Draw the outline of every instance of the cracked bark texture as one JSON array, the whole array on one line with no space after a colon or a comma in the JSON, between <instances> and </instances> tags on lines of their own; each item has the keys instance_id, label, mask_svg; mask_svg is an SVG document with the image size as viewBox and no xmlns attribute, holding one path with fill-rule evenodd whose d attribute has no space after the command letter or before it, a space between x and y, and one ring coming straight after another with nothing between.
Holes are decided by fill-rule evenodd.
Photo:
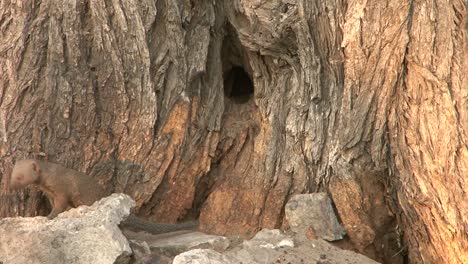
<instances>
[{"instance_id":1,"label":"cracked bark texture","mask_svg":"<svg viewBox=\"0 0 468 264\"><path fill-rule=\"evenodd\" d=\"M30 157L54 161L96 176L101 183L117 192L124 192L136 199L138 214L159 222L172 222L198 216L203 230L223 234L251 235L261 228L285 227L284 205L292 194L322 191L330 193L354 249L387 263L402 263L407 256L410 263L468 263L468 201L467 102L467 2L463 0L333 0L319 1L297 0L236 0L222 1L194 0L60 1L56 0L22 1L0 0L0 173L1 177L0 216L45 214L48 206L42 194L34 190L13 193L8 190L8 178L15 160Z\"/></svg>"}]
</instances>

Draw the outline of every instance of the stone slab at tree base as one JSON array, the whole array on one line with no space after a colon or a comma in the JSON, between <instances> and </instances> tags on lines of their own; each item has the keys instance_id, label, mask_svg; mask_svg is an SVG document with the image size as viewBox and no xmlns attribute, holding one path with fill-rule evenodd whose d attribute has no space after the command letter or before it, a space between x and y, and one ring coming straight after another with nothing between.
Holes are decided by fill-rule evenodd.
<instances>
[{"instance_id":1,"label":"stone slab at tree base","mask_svg":"<svg viewBox=\"0 0 468 264\"><path fill-rule=\"evenodd\" d=\"M173 259L169 257L162 254L159 254L155 252L152 252L148 245L145 241L130 240L130 246L133 252L131 257L128 261L129 264L150 264L154 263L161 264L171 264Z\"/></svg>"},{"instance_id":2,"label":"stone slab at tree base","mask_svg":"<svg viewBox=\"0 0 468 264\"><path fill-rule=\"evenodd\" d=\"M63 213L53 220L49 220L45 217L17 218L8 218L0 219L0 263L7 264L41 264L45 263L52 264L81 264L98 263L102 264L125 263L125 259L131 255L131 249L127 240L119 229L118 225L124 218L128 216L135 203L130 197L124 194L113 194L95 203L91 207L83 206Z\"/></svg>"},{"instance_id":3,"label":"stone slab at tree base","mask_svg":"<svg viewBox=\"0 0 468 264\"><path fill-rule=\"evenodd\" d=\"M323 239L329 241L334 241L342 239L346 233L343 227L338 221L332 206L331 200L326 193L312 193L310 194L304 194L294 195L288 202L285 207L285 212L286 218L292 231L301 236L305 236L310 239Z\"/></svg>"},{"instance_id":4,"label":"stone slab at tree base","mask_svg":"<svg viewBox=\"0 0 468 264\"><path fill-rule=\"evenodd\" d=\"M230 243L229 239L222 236L210 235L199 232L189 231L180 231L153 235L146 232L136 232L125 230L123 232L127 239L131 240L133 244L138 243L140 249L143 242L153 254L156 253L167 256L173 257L183 252L193 249L204 249L208 248L223 251L229 247Z\"/></svg>"},{"instance_id":5,"label":"stone slab at tree base","mask_svg":"<svg viewBox=\"0 0 468 264\"><path fill-rule=\"evenodd\" d=\"M360 254L347 250L343 250L333 246L324 240L309 240L297 245L293 242L293 238L283 234L278 230L261 230L253 239L246 241L234 248L224 252L220 252L210 249L197 249L188 251L180 254L174 258L173 264L204 264L208 263L215 264L240 264L287 263L294 263L347 264L376 264L378 263Z\"/></svg>"}]
</instances>

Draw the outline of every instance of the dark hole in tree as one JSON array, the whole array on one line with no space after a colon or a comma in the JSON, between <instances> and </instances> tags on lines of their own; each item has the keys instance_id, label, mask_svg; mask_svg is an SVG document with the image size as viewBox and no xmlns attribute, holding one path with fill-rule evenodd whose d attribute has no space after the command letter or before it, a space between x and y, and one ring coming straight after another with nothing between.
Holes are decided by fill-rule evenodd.
<instances>
[{"instance_id":1,"label":"dark hole in tree","mask_svg":"<svg viewBox=\"0 0 468 264\"><path fill-rule=\"evenodd\" d=\"M248 101L252 96L254 92L254 88L252 80L248 74L243 68L238 66L234 66L225 74L224 81L224 91L225 95L233 100L238 103L244 103Z\"/></svg>"}]
</instances>

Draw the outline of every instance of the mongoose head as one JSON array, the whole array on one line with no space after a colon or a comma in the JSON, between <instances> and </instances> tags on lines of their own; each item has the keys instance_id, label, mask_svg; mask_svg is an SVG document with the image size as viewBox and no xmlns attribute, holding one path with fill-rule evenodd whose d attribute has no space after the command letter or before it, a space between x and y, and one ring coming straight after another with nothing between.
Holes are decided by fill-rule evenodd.
<instances>
[{"instance_id":1,"label":"mongoose head","mask_svg":"<svg viewBox=\"0 0 468 264\"><path fill-rule=\"evenodd\" d=\"M11 175L10 182L10 188L14 190L24 188L31 184L36 183L39 179L40 169L36 161L32 160L21 160L16 162Z\"/></svg>"}]
</instances>

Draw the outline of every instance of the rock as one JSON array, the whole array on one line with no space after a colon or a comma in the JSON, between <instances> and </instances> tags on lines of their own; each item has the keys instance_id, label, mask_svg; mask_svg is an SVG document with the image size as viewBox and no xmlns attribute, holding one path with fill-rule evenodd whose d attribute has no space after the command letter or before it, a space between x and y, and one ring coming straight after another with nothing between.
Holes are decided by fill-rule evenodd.
<instances>
[{"instance_id":1,"label":"rock","mask_svg":"<svg viewBox=\"0 0 468 264\"><path fill-rule=\"evenodd\" d=\"M125 230L124 233L127 238L132 240L143 241L148 245L152 252L159 253L168 256L175 256L180 253L193 249L210 248L220 251L222 251L228 248L230 244L229 240L225 237L205 234L200 232L188 231L180 231L154 235L144 232L134 232L129 230Z\"/></svg>"},{"instance_id":2,"label":"rock","mask_svg":"<svg viewBox=\"0 0 468 264\"><path fill-rule=\"evenodd\" d=\"M310 239L320 238L329 241L333 241L343 239L344 235L346 234L344 229L338 221L332 206L331 200L326 193L313 193L311 194L302 194L293 196L288 202L285 207L285 215L292 231L300 235L308 237Z\"/></svg>"},{"instance_id":3,"label":"rock","mask_svg":"<svg viewBox=\"0 0 468 264\"><path fill-rule=\"evenodd\" d=\"M239 261L229 256L224 255L215 251L211 249L194 249L180 254L173 259L173 264L208 264L206 263L215 264L246 264Z\"/></svg>"},{"instance_id":4,"label":"rock","mask_svg":"<svg viewBox=\"0 0 468 264\"><path fill-rule=\"evenodd\" d=\"M129 240L130 246L133 252L132 257L133 262L138 263L144 263L146 259L149 259L152 253L148 245L145 241L133 240Z\"/></svg>"},{"instance_id":5,"label":"rock","mask_svg":"<svg viewBox=\"0 0 468 264\"><path fill-rule=\"evenodd\" d=\"M148 244L144 241L134 240L130 240L130 246L133 252L132 257L130 262L133 264L150 264L154 263L163 264L168 264L172 263L172 259L166 256L152 252Z\"/></svg>"},{"instance_id":6,"label":"rock","mask_svg":"<svg viewBox=\"0 0 468 264\"><path fill-rule=\"evenodd\" d=\"M278 230L261 230L255 237L248 241L245 241L234 248L221 253L210 249L197 249L182 253L174 258L174 264L199 264L203 263L222 264L236 264L285 263L319 263L324 264L328 263L341 264L375 264L378 263L364 256L354 252L337 248L322 240L307 241L294 247L293 238L282 233Z\"/></svg>"},{"instance_id":7,"label":"rock","mask_svg":"<svg viewBox=\"0 0 468 264\"><path fill-rule=\"evenodd\" d=\"M255 248L253 247L269 248L273 249L277 248L286 247L294 247L294 242L292 238L284 234L279 230L274 230L264 229L259 232L250 240L243 241L244 247L248 247Z\"/></svg>"},{"instance_id":8,"label":"rock","mask_svg":"<svg viewBox=\"0 0 468 264\"><path fill-rule=\"evenodd\" d=\"M276 260L283 250L294 247L294 242L292 238L284 234L279 230L272 230L264 229L259 232L250 240L244 241L240 247L231 251L229 255L243 263L272 263Z\"/></svg>"},{"instance_id":9,"label":"rock","mask_svg":"<svg viewBox=\"0 0 468 264\"><path fill-rule=\"evenodd\" d=\"M90 207L84 206L66 211L53 220L48 220L44 217L22 218L10 218L0 219L0 263L6 264L41 263L57 264L68 263L74 264L83 263L125 263L131 254L131 249L127 240L119 229L118 224L129 215L131 208L135 206L135 202L128 196L124 194L113 194L95 203Z\"/></svg>"},{"instance_id":10,"label":"rock","mask_svg":"<svg viewBox=\"0 0 468 264\"><path fill-rule=\"evenodd\" d=\"M143 256L143 257L139 259L132 263L135 264L170 264L172 263L172 259L166 256L159 254L155 253L151 253L151 254Z\"/></svg>"}]
</instances>

